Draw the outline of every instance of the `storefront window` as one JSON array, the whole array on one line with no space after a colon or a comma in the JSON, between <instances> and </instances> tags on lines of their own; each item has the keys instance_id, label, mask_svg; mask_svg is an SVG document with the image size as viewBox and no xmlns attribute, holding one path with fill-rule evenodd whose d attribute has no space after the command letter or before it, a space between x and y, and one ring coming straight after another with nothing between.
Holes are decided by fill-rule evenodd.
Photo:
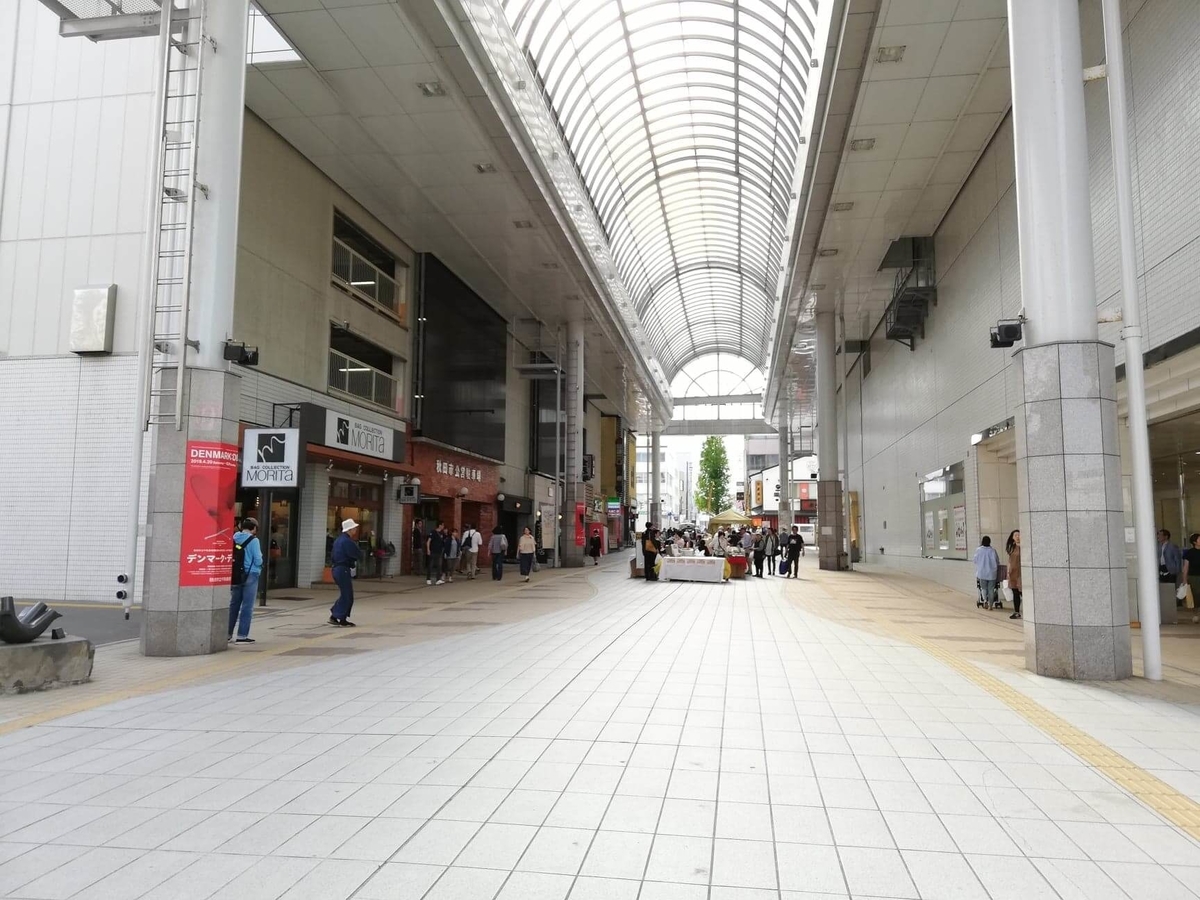
<instances>
[{"instance_id":1,"label":"storefront window","mask_svg":"<svg viewBox=\"0 0 1200 900\"><path fill-rule=\"evenodd\" d=\"M383 484L332 478L330 482L330 491L327 514L326 549L326 566L331 564L332 544L341 531L341 522L346 519L352 519L359 523L358 543L363 556L359 571L360 575L374 575L376 562L374 552L380 545L381 537Z\"/></svg>"},{"instance_id":2,"label":"storefront window","mask_svg":"<svg viewBox=\"0 0 1200 900\"><path fill-rule=\"evenodd\" d=\"M966 505L963 462L959 462L927 474L919 483L921 519L922 553L925 557L955 559L966 559L968 546L966 523Z\"/></svg>"}]
</instances>

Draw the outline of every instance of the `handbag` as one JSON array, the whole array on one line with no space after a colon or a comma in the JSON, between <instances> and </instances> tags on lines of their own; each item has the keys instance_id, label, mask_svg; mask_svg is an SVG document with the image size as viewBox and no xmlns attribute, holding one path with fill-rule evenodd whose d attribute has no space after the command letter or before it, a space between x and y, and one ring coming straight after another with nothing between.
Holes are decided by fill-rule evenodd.
<instances>
[{"instance_id":1,"label":"handbag","mask_svg":"<svg viewBox=\"0 0 1200 900\"><path fill-rule=\"evenodd\" d=\"M1189 590L1189 585L1186 583L1182 583L1177 588L1175 594L1175 599L1178 601L1185 601Z\"/></svg>"}]
</instances>

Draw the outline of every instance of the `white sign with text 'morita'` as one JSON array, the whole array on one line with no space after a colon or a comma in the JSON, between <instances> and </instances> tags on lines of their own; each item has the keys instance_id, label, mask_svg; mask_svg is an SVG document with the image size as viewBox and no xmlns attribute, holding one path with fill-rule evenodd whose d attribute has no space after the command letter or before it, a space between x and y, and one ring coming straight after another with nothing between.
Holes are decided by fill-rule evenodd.
<instances>
[{"instance_id":1,"label":"white sign with text 'morita'","mask_svg":"<svg viewBox=\"0 0 1200 900\"><path fill-rule=\"evenodd\" d=\"M393 446L394 434L392 429L375 423L359 419L349 414L330 410L326 410L325 445L387 460L393 460Z\"/></svg>"},{"instance_id":2,"label":"white sign with text 'morita'","mask_svg":"<svg viewBox=\"0 0 1200 900\"><path fill-rule=\"evenodd\" d=\"M242 486L248 488L298 488L300 438L298 429L281 428L277 429L247 429L244 433L242 452Z\"/></svg>"}]
</instances>

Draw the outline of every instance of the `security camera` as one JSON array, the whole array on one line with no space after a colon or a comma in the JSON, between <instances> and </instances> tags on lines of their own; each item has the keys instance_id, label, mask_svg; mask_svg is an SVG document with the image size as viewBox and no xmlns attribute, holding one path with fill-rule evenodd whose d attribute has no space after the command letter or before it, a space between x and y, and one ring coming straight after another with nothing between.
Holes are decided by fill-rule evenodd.
<instances>
[{"instance_id":1,"label":"security camera","mask_svg":"<svg viewBox=\"0 0 1200 900\"><path fill-rule=\"evenodd\" d=\"M1013 347L1015 343L1023 339L1023 319L1008 319L999 321L996 326L990 329L990 345L992 349Z\"/></svg>"}]
</instances>

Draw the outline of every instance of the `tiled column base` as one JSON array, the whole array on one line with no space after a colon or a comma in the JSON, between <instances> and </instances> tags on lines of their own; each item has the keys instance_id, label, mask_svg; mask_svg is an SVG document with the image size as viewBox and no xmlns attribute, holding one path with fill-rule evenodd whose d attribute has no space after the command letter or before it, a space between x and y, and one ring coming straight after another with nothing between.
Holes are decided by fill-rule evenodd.
<instances>
[{"instance_id":1,"label":"tiled column base","mask_svg":"<svg viewBox=\"0 0 1200 900\"><path fill-rule=\"evenodd\" d=\"M237 446L239 433L240 378L224 371L188 369L185 376L184 425L178 432L171 424L157 427L152 462L149 503L150 536L147 545L141 648L146 656L189 656L225 651L230 597L229 586L199 587L180 587L181 530L185 485L186 444L190 441L220 442ZM233 520L219 522L222 527L233 527ZM174 378L174 374L166 371L163 378Z\"/></svg>"},{"instance_id":2,"label":"tiled column base","mask_svg":"<svg viewBox=\"0 0 1200 900\"><path fill-rule=\"evenodd\" d=\"M1081 680L1111 680L1130 677L1132 668L1124 545L1124 531L1113 347L1099 342L1070 342L1026 348L1016 353L1011 385L1016 401L1015 409L1022 558L1026 667L1040 675Z\"/></svg>"},{"instance_id":3,"label":"tiled column base","mask_svg":"<svg viewBox=\"0 0 1200 900\"><path fill-rule=\"evenodd\" d=\"M819 557L819 567L824 570L838 570L843 567L842 557L844 541L844 519L842 485L840 481L819 481L817 485L818 505L817 538Z\"/></svg>"}]
</instances>

